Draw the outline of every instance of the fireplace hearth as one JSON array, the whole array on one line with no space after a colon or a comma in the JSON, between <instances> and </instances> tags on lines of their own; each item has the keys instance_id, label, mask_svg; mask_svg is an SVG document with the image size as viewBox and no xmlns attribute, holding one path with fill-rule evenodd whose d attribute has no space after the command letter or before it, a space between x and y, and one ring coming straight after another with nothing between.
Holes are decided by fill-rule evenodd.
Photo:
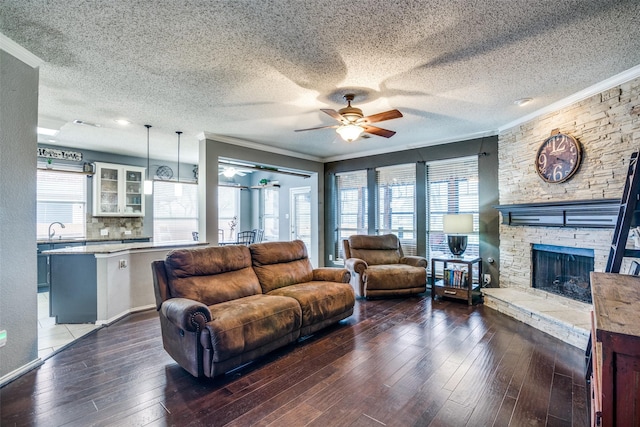
<instances>
[{"instance_id":1,"label":"fireplace hearth","mask_svg":"<svg viewBox=\"0 0 640 427\"><path fill-rule=\"evenodd\" d=\"M590 249L548 245L534 244L532 248L532 264L533 268L532 287L586 303L591 303L590 272L594 270L594 251Z\"/></svg>"}]
</instances>

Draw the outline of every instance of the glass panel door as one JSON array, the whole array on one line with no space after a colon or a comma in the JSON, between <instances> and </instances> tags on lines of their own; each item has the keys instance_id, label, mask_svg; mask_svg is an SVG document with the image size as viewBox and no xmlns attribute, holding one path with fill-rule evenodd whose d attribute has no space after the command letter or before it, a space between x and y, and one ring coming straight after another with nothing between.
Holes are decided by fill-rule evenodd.
<instances>
[{"instance_id":1,"label":"glass panel door","mask_svg":"<svg viewBox=\"0 0 640 427\"><path fill-rule=\"evenodd\" d=\"M303 241L307 247L307 249L310 253L311 241L311 202L310 187L292 188L291 191L291 217L292 219L291 240L295 240L298 239Z\"/></svg>"},{"instance_id":2,"label":"glass panel door","mask_svg":"<svg viewBox=\"0 0 640 427\"><path fill-rule=\"evenodd\" d=\"M100 213L118 213L118 188L119 170L114 168L102 167L99 173L99 189Z\"/></svg>"}]
</instances>

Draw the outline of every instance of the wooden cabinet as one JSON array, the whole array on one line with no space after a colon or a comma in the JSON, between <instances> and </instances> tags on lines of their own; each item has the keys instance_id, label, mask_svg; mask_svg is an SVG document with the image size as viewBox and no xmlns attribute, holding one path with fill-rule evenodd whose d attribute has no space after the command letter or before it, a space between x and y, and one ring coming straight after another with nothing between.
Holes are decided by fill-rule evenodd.
<instances>
[{"instance_id":1,"label":"wooden cabinet","mask_svg":"<svg viewBox=\"0 0 640 427\"><path fill-rule=\"evenodd\" d=\"M140 167L95 162L96 169L94 177L93 206L93 216L113 216L136 217L144 216L145 208L144 181L145 169Z\"/></svg>"},{"instance_id":2,"label":"wooden cabinet","mask_svg":"<svg viewBox=\"0 0 640 427\"><path fill-rule=\"evenodd\" d=\"M640 277L609 273L591 273L591 283L594 308L592 319L592 336L591 359L592 364L591 379L592 398L591 402L592 426L640 426L640 349Z\"/></svg>"},{"instance_id":3,"label":"wooden cabinet","mask_svg":"<svg viewBox=\"0 0 640 427\"><path fill-rule=\"evenodd\" d=\"M442 297L447 297L466 300L468 305L472 305L474 296L480 297L479 287L480 288L482 273L482 259L479 257L462 257L460 258L432 258L431 264L432 300L437 296ZM437 281L436 274L438 264L442 264L442 279ZM473 265L477 265L476 269Z\"/></svg>"}]
</instances>

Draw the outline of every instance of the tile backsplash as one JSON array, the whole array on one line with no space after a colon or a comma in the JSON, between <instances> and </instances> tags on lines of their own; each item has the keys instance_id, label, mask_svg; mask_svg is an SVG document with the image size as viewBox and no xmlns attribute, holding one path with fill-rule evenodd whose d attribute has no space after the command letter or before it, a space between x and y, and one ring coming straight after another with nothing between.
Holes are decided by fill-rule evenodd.
<instances>
[{"instance_id":1,"label":"tile backsplash","mask_svg":"<svg viewBox=\"0 0 640 427\"><path fill-rule=\"evenodd\" d=\"M143 217L95 217L87 213L86 224L86 237L89 239L99 238L110 239L123 239L139 237L144 237L143 222ZM102 235L100 231L104 229L108 229L108 236ZM131 234L124 234L127 230L131 231Z\"/></svg>"}]
</instances>

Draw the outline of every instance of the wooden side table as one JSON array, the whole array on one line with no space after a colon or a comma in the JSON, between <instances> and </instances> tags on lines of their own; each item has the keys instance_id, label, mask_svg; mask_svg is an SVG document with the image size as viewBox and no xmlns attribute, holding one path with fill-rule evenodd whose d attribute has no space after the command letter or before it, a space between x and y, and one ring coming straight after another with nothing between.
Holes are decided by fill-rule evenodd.
<instances>
[{"instance_id":1,"label":"wooden side table","mask_svg":"<svg viewBox=\"0 0 640 427\"><path fill-rule=\"evenodd\" d=\"M480 288L482 281L482 258L478 257L462 257L458 258L452 257L450 258L432 258L431 263L431 274L432 290L431 295L434 300L436 296L443 297L447 297L464 300L467 300L468 305L473 305L473 292ZM443 263L443 278L440 280L436 280L436 263ZM477 264L477 280L474 280L474 264Z\"/></svg>"}]
</instances>

